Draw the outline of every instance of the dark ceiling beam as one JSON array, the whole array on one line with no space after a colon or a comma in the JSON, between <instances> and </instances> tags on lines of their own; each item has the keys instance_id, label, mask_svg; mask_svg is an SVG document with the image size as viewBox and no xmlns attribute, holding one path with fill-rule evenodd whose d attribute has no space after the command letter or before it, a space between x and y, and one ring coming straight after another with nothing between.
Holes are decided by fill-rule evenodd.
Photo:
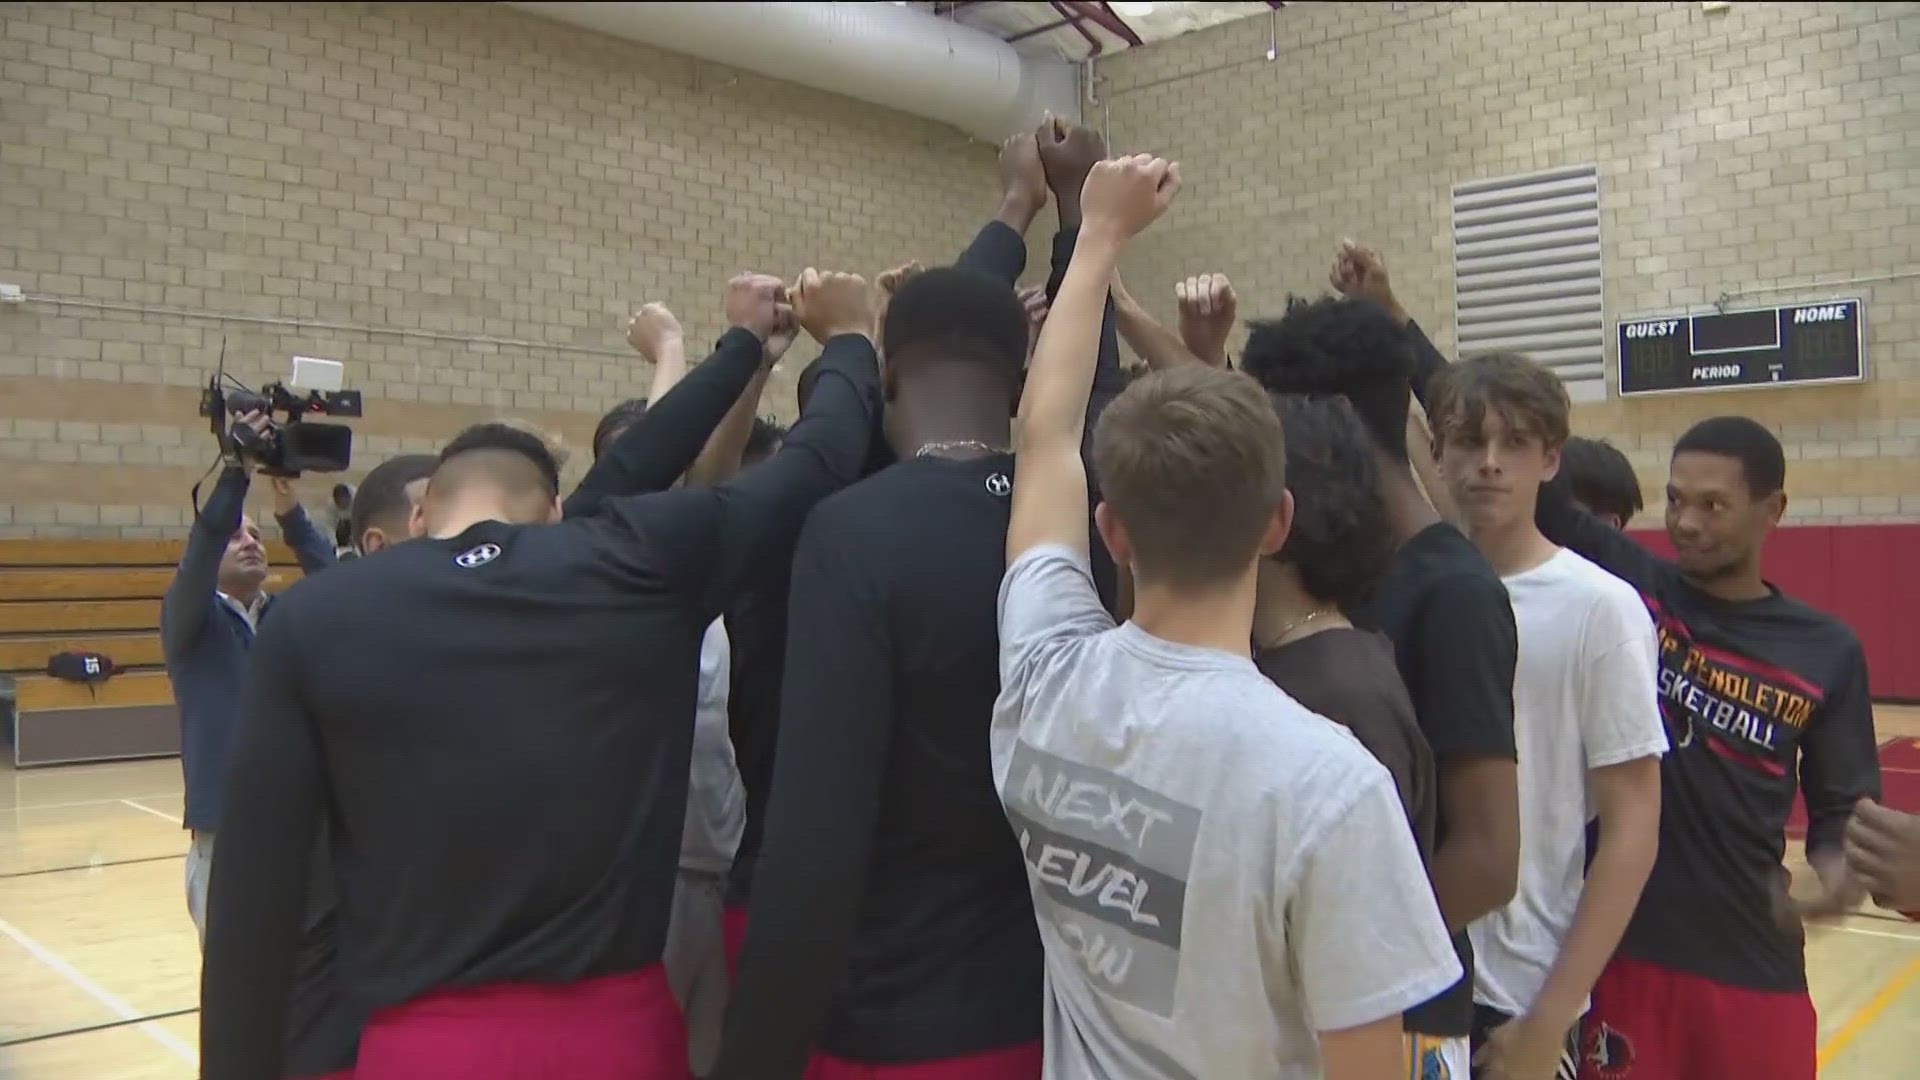
<instances>
[{"instance_id":1,"label":"dark ceiling beam","mask_svg":"<svg viewBox=\"0 0 1920 1080\"><path fill-rule=\"evenodd\" d=\"M1096 25L1118 37L1129 46L1138 46L1145 43L1105 1L1095 3L1084 0L1066 0L1071 9Z\"/></svg>"},{"instance_id":2,"label":"dark ceiling beam","mask_svg":"<svg viewBox=\"0 0 1920 1080\"><path fill-rule=\"evenodd\" d=\"M1085 5L1071 2L1067 0L1051 0L1051 6L1085 39L1089 48L1089 56L1099 56L1103 51L1103 43L1083 25L1082 19L1092 17L1086 12L1081 10Z\"/></svg>"}]
</instances>

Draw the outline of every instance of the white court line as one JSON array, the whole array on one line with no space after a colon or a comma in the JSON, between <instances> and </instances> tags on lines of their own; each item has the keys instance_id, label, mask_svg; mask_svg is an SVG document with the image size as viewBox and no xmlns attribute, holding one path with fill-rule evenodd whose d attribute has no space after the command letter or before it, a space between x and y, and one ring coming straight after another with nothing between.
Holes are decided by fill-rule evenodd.
<instances>
[{"instance_id":1,"label":"white court line","mask_svg":"<svg viewBox=\"0 0 1920 1080\"><path fill-rule=\"evenodd\" d=\"M36 811L104 805L121 802L122 798L102 798L96 799L49 803L26 803L10 808L10 812ZM168 798L172 793L161 792L150 794L140 794L129 798L140 799L149 799Z\"/></svg>"},{"instance_id":2,"label":"white court line","mask_svg":"<svg viewBox=\"0 0 1920 1080\"><path fill-rule=\"evenodd\" d=\"M165 813L130 799L121 799L117 801L127 806L171 822L176 825L183 825L182 819Z\"/></svg>"},{"instance_id":3,"label":"white court line","mask_svg":"<svg viewBox=\"0 0 1920 1080\"><path fill-rule=\"evenodd\" d=\"M1837 927L1840 931L1853 934L1898 940L1913 944L1920 945L1920 934L1906 934L1847 926Z\"/></svg>"},{"instance_id":4,"label":"white court line","mask_svg":"<svg viewBox=\"0 0 1920 1080\"><path fill-rule=\"evenodd\" d=\"M92 981L55 953L0 919L0 934L11 939L35 958L65 978L73 985L123 1020L138 1021L142 1014ZM194 1049L155 1022L147 1021L137 1024L138 1029L190 1065L198 1065L198 1055Z\"/></svg>"}]
</instances>

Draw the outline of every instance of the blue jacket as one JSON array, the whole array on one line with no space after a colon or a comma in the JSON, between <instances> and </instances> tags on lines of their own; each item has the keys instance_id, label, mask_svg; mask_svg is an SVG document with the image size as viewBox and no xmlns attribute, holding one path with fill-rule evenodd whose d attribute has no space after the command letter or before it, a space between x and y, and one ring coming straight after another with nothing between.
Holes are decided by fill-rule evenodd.
<instances>
[{"instance_id":1,"label":"blue jacket","mask_svg":"<svg viewBox=\"0 0 1920 1080\"><path fill-rule=\"evenodd\" d=\"M217 582L220 560L241 519L250 479L246 468L230 466L225 469L194 522L179 568L163 599L160 623L163 652L181 724L181 755L186 787L184 825L198 831L217 831L223 806L227 765L254 635L245 618L219 598ZM304 572L311 574L334 564L334 548L298 507L277 519L284 539L293 549ZM258 616L263 619L273 600L267 599Z\"/></svg>"}]
</instances>

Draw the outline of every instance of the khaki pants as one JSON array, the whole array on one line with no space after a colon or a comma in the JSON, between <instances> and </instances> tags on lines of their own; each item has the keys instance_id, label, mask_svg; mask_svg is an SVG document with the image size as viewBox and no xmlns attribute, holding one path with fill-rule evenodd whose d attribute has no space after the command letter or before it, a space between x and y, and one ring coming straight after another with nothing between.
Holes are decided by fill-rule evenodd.
<instances>
[{"instance_id":1,"label":"khaki pants","mask_svg":"<svg viewBox=\"0 0 1920 1080\"><path fill-rule=\"evenodd\" d=\"M670 987L685 1016L688 1038L690 1066L696 1076L705 1076L715 1064L729 991L729 979L722 924L725 878L724 874L681 869L677 877L664 962Z\"/></svg>"}]
</instances>

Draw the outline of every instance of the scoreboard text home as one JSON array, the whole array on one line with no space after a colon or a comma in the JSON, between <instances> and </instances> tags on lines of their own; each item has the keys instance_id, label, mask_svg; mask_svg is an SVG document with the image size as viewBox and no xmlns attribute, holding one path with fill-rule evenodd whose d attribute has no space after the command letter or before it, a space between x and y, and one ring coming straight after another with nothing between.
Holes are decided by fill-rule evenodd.
<instances>
[{"instance_id":1,"label":"scoreboard text home","mask_svg":"<svg viewBox=\"0 0 1920 1080\"><path fill-rule=\"evenodd\" d=\"M1860 300L1850 299L1815 304L1623 321L1618 326L1618 386L1623 395L1851 381L1863 380L1863 308Z\"/></svg>"}]
</instances>

